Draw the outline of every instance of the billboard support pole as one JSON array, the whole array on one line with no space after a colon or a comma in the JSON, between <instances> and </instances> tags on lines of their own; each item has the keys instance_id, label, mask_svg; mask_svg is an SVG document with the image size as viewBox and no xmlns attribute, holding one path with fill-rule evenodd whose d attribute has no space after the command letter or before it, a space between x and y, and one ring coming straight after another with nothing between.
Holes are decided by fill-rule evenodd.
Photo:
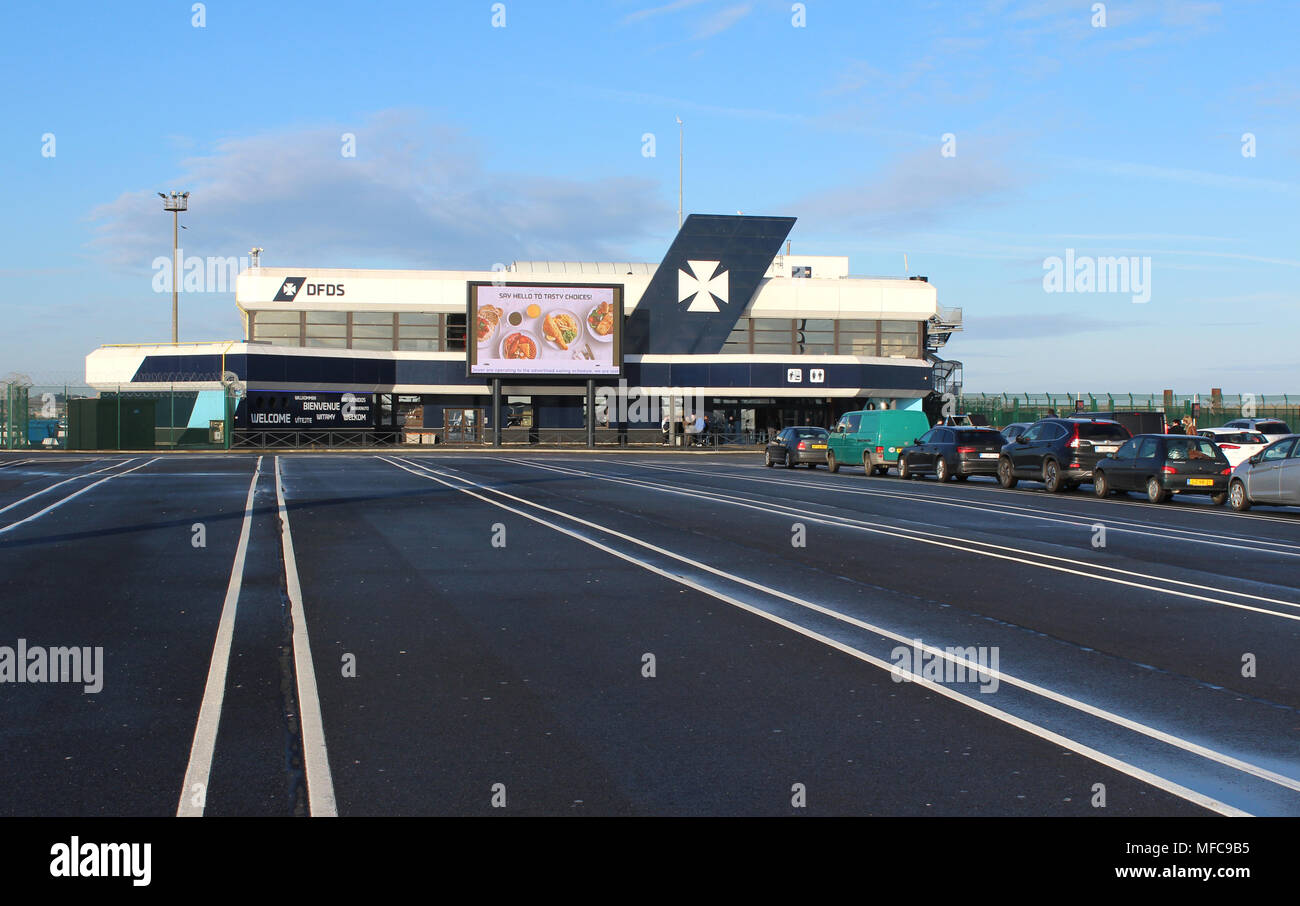
<instances>
[{"instance_id":1,"label":"billboard support pole","mask_svg":"<svg viewBox=\"0 0 1300 906\"><path fill-rule=\"evenodd\" d=\"M595 383L594 379L588 379L586 383L586 447L593 450L595 446L595 428L596 424L595 401Z\"/></svg>"},{"instance_id":2,"label":"billboard support pole","mask_svg":"<svg viewBox=\"0 0 1300 906\"><path fill-rule=\"evenodd\" d=\"M501 378L493 378L492 383L492 433L493 437L492 444L493 448L500 448L502 444L501 411Z\"/></svg>"}]
</instances>

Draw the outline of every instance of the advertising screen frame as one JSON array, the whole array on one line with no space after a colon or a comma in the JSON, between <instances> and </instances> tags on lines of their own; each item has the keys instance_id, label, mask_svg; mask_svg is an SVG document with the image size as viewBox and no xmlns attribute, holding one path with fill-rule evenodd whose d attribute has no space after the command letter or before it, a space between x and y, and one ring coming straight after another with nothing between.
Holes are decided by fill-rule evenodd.
<instances>
[{"instance_id":1,"label":"advertising screen frame","mask_svg":"<svg viewBox=\"0 0 1300 906\"><path fill-rule=\"evenodd\" d=\"M508 380L517 383L545 383L554 380L570 380L617 381L625 376L623 337L626 324L624 307L625 283L611 283L505 281L467 281L466 312L466 374L468 378ZM578 289L612 289L615 323L615 334L611 341L613 362L617 367L617 372L598 374L582 372L540 373L527 371L490 373L473 371L478 350L477 345L475 308L477 287L516 287L547 290Z\"/></svg>"}]
</instances>

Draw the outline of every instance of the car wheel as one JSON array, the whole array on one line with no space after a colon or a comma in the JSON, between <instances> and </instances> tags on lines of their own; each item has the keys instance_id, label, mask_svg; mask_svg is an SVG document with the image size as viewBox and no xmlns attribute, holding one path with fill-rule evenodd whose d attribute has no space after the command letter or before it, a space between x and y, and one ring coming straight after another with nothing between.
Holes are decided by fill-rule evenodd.
<instances>
[{"instance_id":1,"label":"car wheel","mask_svg":"<svg viewBox=\"0 0 1300 906\"><path fill-rule=\"evenodd\" d=\"M1064 490L1064 484L1060 472L1059 464L1054 460L1049 460L1044 464L1043 471L1043 482L1045 489L1050 493L1058 493Z\"/></svg>"},{"instance_id":2,"label":"car wheel","mask_svg":"<svg viewBox=\"0 0 1300 906\"><path fill-rule=\"evenodd\" d=\"M1094 473L1093 487L1095 496L1103 499L1109 496L1111 491L1108 481L1102 472L1098 471Z\"/></svg>"},{"instance_id":3,"label":"car wheel","mask_svg":"<svg viewBox=\"0 0 1300 906\"><path fill-rule=\"evenodd\" d=\"M839 464L834 453L828 450L827 457L827 467L829 472L836 473L839 471Z\"/></svg>"},{"instance_id":4,"label":"car wheel","mask_svg":"<svg viewBox=\"0 0 1300 906\"><path fill-rule=\"evenodd\" d=\"M941 483L949 482L952 478L947 462L941 455L937 460L936 465L936 480Z\"/></svg>"},{"instance_id":5,"label":"car wheel","mask_svg":"<svg viewBox=\"0 0 1300 906\"><path fill-rule=\"evenodd\" d=\"M1018 483L1018 478L1015 477L1012 465L1010 459L1004 457L999 461L998 470L998 476L999 484L1005 489L1014 489Z\"/></svg>"},{"instance_id":6,"label":"car wheel","mask_svg":"<svg viewBox=\"0 0 1300 906\"><path fill-rule=\"evenodd\" d=\"M863 461L864 475L870 477L875 474L875 467L873 463L872 454L868 453L863 453Z\"/></svg>"},{"instance_id":7,"label":"car wheel","mask_svg":"<svg viewBox=\"0 0 1300 906\"><path fill-rule=\"evenodd\" d=\"M1227 492L1219 493L1211 495L1212 504L1216 506L1223 506L1227 501L1229 496Z\"/></svg>"},{"instance_id":8,"label":"car wheel","mask_svg":"<svg viewBox=\"0 0 1300 906\"><path fill-rule=\"evenodd\" d=\"M789 469L793 469L797 467L797 464L794 460L788 451L785 458L785 468Z\"/></svg>"},{"instance_id":9,"label":"car wheel","mask_svg":"<svg viewBox=\"0 0 1300 906\"><path fill-rule=\"evenodd\" d=\"M1149 478L1146 484L1146 491L1149 502L1156 504L1165 502L1169 496L1169 492L1164 489L1159 480L1153 476Z\"/></svg>"},{"instance_id":10,"label":"car wheel","mask_svg":"<svg viewBox=\"0 0 1300 906\"><path fill-rule=\"evenodd\" d=\"M1251 506L1251 502L1249 499L1245 489L1244 482L1235 479L1230 485L1229 496L1229 500L1232 507L1235 511L1242 512L1249 510Z\"/></svg>"},{"instance_id":11,"label":"car wheel","mask_svg":"<svg viewBox=\"0 0 1300 906\"><path fill-rule=\"evenodd\" d=\"M911 479L914 476L910 472L905 458L900 458L898 468L898 474L900 479L905 480Z\"/></svg>"},{"instance_id":12,"label":"car wheel","mask_svg":"<svg viewBox=\"0 0 1300 906\"><path fill-rule=\"evenodd\" d=\"M771 469L774 465L770 452L765 451L765 466Z\"/></svg>"}]
</instances>

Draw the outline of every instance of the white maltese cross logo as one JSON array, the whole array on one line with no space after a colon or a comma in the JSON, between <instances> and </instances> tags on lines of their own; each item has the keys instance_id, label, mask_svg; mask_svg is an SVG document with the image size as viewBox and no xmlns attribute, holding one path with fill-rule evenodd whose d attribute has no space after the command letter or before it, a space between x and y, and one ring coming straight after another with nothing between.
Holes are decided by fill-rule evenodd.
<instances>
[{"instance_id":1,"label":"white maltese cross logo","mask_svg":"<svg viewBox=\"0 0 1300 906\"><path fill-rule=\"evenodd\" d=\"M720 269L720 261L687 261L689 272L679 269L679 303L691 297L691 302L687 309L691 312L720 312L715 299L725 304L728 302L728 271Z\"/></svg>"},{"instance_id":2,"label":"white maltese cross logo","mask_svg":"<svg viewBox=\"0 0 1300 906\"><path fill-rule=\"evenodd\" d=\"M286 282L283 287L283 291L285 295L291 297L296 293L297 287L293 282Z\"/></svg>"}]
</instances>

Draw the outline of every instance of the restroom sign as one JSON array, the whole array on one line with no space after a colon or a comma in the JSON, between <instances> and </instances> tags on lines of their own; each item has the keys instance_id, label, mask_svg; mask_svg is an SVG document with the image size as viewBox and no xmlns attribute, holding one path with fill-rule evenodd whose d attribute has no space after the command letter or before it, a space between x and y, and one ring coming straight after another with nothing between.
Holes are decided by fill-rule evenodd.
<instances>
[{"instance_id":1,"label":"restroom sign","mask_svg":"<svg viewBox=\"0 0 1300 906\"><path fill-rule=\"evenodd\" d=\"M787 383L802 383L803 379L803 374L802 369L797 368L787 369Z\"/></svg>"},{"instance_id":2,"label":"restroom sign","mask_svg":"<svg viewBox=\"0 0 1300 906\"><path fill-rule=\"evenodd\" d=\"M825 383L825 373L824 369L817 368L809 369L809 381L812 383Z\"/></svg>"}]
</instances>

